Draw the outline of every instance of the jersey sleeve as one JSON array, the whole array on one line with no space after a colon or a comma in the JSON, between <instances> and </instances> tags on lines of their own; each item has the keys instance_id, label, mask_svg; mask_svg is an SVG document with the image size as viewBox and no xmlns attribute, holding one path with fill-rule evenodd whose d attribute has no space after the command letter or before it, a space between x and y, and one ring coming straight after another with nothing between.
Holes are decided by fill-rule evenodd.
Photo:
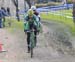
<instances>
[{"instance_id":1,"label":"jersey sleeve","mask_svg":"<svg viewBox=\"0 0 75 62\"><path fill-rule=\"evenodd\" d=\"M6 12L2 10L2 14L3 16L7 16L7 13Z\"/></svg>"},{"instance_id":2,"label":"jersey sleeve","mask_svg":"<svg viewBox=\"0 0 75 62\"><path fill-rule=\"evenodd\" d=\"M28 16L25 16L24 21L28 21Z\"/></svg>"}]
</instances>

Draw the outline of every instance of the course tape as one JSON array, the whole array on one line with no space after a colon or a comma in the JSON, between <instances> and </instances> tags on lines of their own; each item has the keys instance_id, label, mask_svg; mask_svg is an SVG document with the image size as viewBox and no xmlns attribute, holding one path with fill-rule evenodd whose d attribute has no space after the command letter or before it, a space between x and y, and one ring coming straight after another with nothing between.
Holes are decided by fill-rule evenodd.
<instances>
[{"instance_id":1,"label":"course tape","mask_svg":"<svg viewBox=\"0 0 75 62\"><path fill-rule=\"evenodd\" d=\"M62 13L63 12L58 12L58 13L54 11L49 11L51 12L44 12L47 14L51 14L61 16L63 16L67 18L72 18L70 19L74 18L72 16L68 16Z\"/></svg>"}]
</instances>

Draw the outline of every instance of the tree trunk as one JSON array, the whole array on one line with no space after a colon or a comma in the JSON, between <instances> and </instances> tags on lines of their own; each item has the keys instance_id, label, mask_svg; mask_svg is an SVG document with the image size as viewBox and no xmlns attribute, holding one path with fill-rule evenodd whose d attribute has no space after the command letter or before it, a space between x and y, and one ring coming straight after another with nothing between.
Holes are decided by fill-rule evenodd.
<instances>
[{"instance_id":1,"label":"tree trunk","mask_svg":"<svg viewBox=\"0 0 75 62\"><path fill-rule=\"evenodd\" d=\"M73 2L73 21L75 25L75 2Z\"/></svg>"},{"instance_id":2,"label":"tree trunk","mask_svg":"<svg viewBox=\"0 0 75 62\"><path fill-rule=\"evenodd\" d=\"M31 5L30 0L25 0L29 6L30 9L31 7Z\"/></svg>"},{"instance_id":3,"label":"tree trunk","mask_svg":"<svg viewBox=\"0 0 75 62\"><path fill-rule=\"evenodd\" d=\"M12 1L16 8L16 16L18 21L20 21L19 13L18 4L18 0L12 0Z\"/></svg>"},{"instance_id":4,"label":"tree trunk","mask_svg":"<svg viewBox=\"0 0 75 62\"><path fill-rule=\"evenodd\" d=\"M24 0L24 10L26 13L26 0Z\"/></svg>"},{"instance_id":5,"label":"tree trunk","mask_svg":"<svg viewBox=\"0 0 75 62\"><path fill-rule=\"evenodd\" d=\"M1 7L5 6L4 5L4 0L2 0Z\"/></svg>"}]
</instances>

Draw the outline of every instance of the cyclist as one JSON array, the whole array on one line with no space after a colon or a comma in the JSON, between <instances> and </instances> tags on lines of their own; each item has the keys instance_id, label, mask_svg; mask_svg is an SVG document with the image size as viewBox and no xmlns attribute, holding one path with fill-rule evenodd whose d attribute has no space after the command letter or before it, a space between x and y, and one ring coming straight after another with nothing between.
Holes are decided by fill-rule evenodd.
<instances>
[{"instance_id":1,"label":"cyclist","mask_svg":"<svg viewBox=\"0 0 75 62\"><path fill-rule=\"evenodd\" d=\"M39 12L37 12L37 10L36 6L31 6L31 8L34 12L34 16L35 15L38 17L39 21L41 20Z\"/></svg>"},{"instance_id":2,"label":"cyclist","mask_svg":"<svg viewBox=\"0 0 75 62\"><path fill-rule=\"evenodd\" d=\"M29 48L30 42L30 32L27 31L34 29L35 38L34 39L36 44L37 35L38 31L38 23L37 25L38 21L37 23L36 18L32 9L29 9L27 13L27 16L25 17L26 23L24 24L25 28L24 30L27 35L27 39L28 51L29 54L30 50L30 46Z\"/></svg>"},{"instance_id":3,"label":"cyclist","mask_svg":"<svg viewBox=\"0 0 75 62\"><path fill-rule=\"evenodd\" d=\"M33 9L34 14L36 17L39 27L39 29L41 29L41 30L40 30L38 30L42 32L42 30L41 22L41 18L39 12L37 10L36 6L31 6L32 11ZM40 32L38 32L38 33L39 33ZM36 40L36 42L37 42L37 41Z\"/></svg>"}]
</instances>

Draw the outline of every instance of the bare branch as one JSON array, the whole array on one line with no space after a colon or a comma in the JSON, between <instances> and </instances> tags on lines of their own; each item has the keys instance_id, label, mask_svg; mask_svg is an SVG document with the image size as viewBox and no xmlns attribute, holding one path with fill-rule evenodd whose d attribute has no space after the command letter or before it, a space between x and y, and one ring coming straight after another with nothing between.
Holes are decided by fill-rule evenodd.
<instances>
[{"instance_id":1,"label":"bare branch","mask_svg":"<svg viewBox=\"0 0 75 62\"><path fill-rule=\"evenodd\" d=\"M17 7L17 4L15 0L11 0L16 7Z\"/></svg>"}]
</instances>

